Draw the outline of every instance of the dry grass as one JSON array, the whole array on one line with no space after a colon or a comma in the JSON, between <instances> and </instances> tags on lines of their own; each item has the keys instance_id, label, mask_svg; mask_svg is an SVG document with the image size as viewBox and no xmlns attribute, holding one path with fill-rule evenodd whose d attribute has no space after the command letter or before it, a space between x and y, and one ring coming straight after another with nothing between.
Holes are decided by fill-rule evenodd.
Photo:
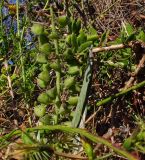
<instances>
[{"instance_id":1,"label":"dry grass","mask_svg":"<svg viewBox=\"0 0 145 160\"><path fill-rule=\"evenodd\" d=\"M88 12L87 19L91 19L93 23L97 29L97 31L102 33L103 32L106 30L111 30L112 34L117 34L121 27L121 23L124 21L128 21L134 25L135 27L142 26L143 28L145 21L145 19L141 18L140 15L141 14L145 15L145 9L144 11L145 1L143 0L133 0L135 1L129 0L93 0L92 2L87 5L86 4L85 10L89 11Z\"/></svg>"}]
</instances>

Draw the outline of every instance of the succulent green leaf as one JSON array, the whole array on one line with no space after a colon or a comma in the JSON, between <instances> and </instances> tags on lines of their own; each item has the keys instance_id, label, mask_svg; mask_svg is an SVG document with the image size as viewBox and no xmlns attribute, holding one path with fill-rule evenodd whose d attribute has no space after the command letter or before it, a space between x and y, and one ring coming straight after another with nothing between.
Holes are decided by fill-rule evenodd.
<instances>
[{"instance_id":1,"label":"succulent green leaf","mask_svg":"<svg viewBox=\"0 0 145 160\"><path fill-rule=\"evenodd\" d=\"M69 89L70 87L74 85L75 81L75 78L73 77L67 77L64 81L64 87L65 89Z\"/></svg>"},{"instance_id":2,"label":"succulent green leaf","mask_svg":"<svg viewBox=\"0 0 145 160\"><path fill-rule=\"evenodd\" d=\"M77 38L75 33L72 33L71 36L71 43L72 47L77 48Z\"/></svg>"},{"instance_id":3,"label":"succulent green leaf","mask_svg":"<svg viewBox=\"0 0 145 160\"><path fill-rule=\"evenodd\" d=\"M56 39L60 38L59 37L57 32L52 32L49 36L49 37L51 40Z\"/></svg>"},{"instance_id":4,"label":"succulent green leaf","mask_svg":"<svg viewBox=\"0 0 145 160\"><path fill-rule=\"evenodd\" d=\"M77 42L79 46L87 41L87 37L83 30L80 30L80 33L77 38Z\"/></svg>"},{"instance_id":5,"label":"succulent green leaf","mask_svg":"<svg viewBox=\"0 0 145 160\"><path fill-rule=\"evenodd\" d=\"M67 102L71 105L77 105L78 100L78 96L73 96L75 97L71 96L70 96Z\"/></svg>"},{"instance_id":6,"label":"succulent green leaf","mask_svg":"<svg viewBox=\"0 0 145 160\"><path fill-rule=\"evenodd\" d=\"M67 35L66 40L65 39L66 45L67 43L70 47L71 45L71 35Z\"/></svg>"},{"instance_id":7,"label":"succulent green leaf","mask_svg":"<svg viewBox=\"0 0 145 160\"><path fill-rule=\"evenodd\" d=\"M50 64L50 68L54 69L56 71L60 71L61 67L59 63L57 62L53 62Z\"/></svg>"},{"instance_id":8,"label":"succulent green leaf","mask_svg":"<svg viewBox=\"0 0 145 160\"><path fill-rule=\"evenodd\" d=\"M67 73L70 75L74 75L78 74L80 70L78 66L69 66Z\"/></svg>"},{"instance_id":9,"label":"succulent green leaf","mask_svg":"<svg viewBox=\"0 0 145 160\"><path fill-rule=\"evenodd\" d=\"M47 114L42 117L40 117L39 121L43 123L45 125L49 125L50 123L51 117Z\"/></svg>"},{"instance_id":10,"label":"succulent green leaf","mask_svg":"<svg viewBox=\"0 0 145 160\"><path fill-rule=\"evenodd\" d=\"M63 15L64 16L60 16L58 19L58 23L59 23L61 27L65 27L67 25L68 21L68 20L67 16Z\"/></svg>"},{"instance_id":11,"label":"succulent green leaf","mask_svg":"<svg viewBox=\"0 0 145 160\"><path fill-rule=\"evenodd\" d=\"M42 71L38 76L38 78L47 83L48 82L50 81L50 75L48 71L46 70L44 71Z\"/></svg>"},{"instance_id":12,"label":"succulent green leaf","mask_svg":"<svg viewBox=\"0 0 145 160\"><path fill-rule=\"evenodd\" d=\"M79 32L81 28L81 20L79 19L77 19L76 26L76 34L78 35Z\"/></svg>"},{"instance_id":13,"label":"succulent green leaf","mask_svg":"<svg viewBox=\"0 0 145 160\"><path fill-rule=\"evenodd\" d=\"M52 49L50 44L48 43L44 43L46 44L40 45L40 48L39 48L41 52L47 55L49 55L51 53Z\"/></svg>"},{"instance_id":14,"label":"succulent green leaf","mask_svg":"<svg viewBox=\"0 0 145 160\"><path fill-rule=\"evenodd\" d=\"M38 54L37 57L36 61L39 63L47 63L48 61L46 57L46 55L42 54Z\"/></svg>"},{"instance_id":15,"label":"succulent green leaf","mask_svg":"<svg viewBox=\"0 0 145 160\"><path fill-rule=\"evenodd\" d=\"M65 52L63 54L64 59L67 60L72 60L74 58L72 49L71 48L67 48Z\"/></svg>"},{"instance_id":16,"label":"succulent green leaf","mask_svg":"<svg viewBox=\"0 0 145 160\"><path fill-rule=\"evenodd\" d=\"M50 98L55 99L56 95L57 95L57 91L56 87L54 87L46 91L47 94Z\"/></svg>"},{"instance_id":17,"label":"succulent green leaf","mask_svg":"<svg viewBox=\"0 0 145 160\"><path fill-rule=\"evenodd\" d=\"M37 99L40 103L48 105L50 103L50 99L48 95L46 94L48 93L41 93L38 97Z\"/></svg>"},{"instance_id":18,"label":"succulent green leaf","mask_svg":"<svg viewBox=\"0 0 145 160\"><path fill-rule=\"evenodd\" d=\"M42 34L38 36L39 45L42 45L49 42L49 41L48 37L44 34Z\"/></svg>"},{"instance_id":19,"label":"succulent green leaf","mask_svg":"<svg viewBox=\"0 0 145 160\"><path fill-rule=\"evenodd\" d=\"M92 41L88 41L82 44L81 45L78 49L78 52L82 52L83 51L92 45L93 42Z\"/></svg>"},{"instance_id":20,"label":"succulent green leaf","mask_svg":"<svg viewBox=\"0 0 145 160\"><path fill-rule=\"evenodd\" d=\"M45 82L42 80L37 78L37 82L38 86L42 88L46 88L47 85L46 82Z\"/></svg>"},{"instance_id":21,"label":"succulent green leaf","mask_svg":"<svg viewBox=\"0 0 145 160\"><path fill-rule=\"evenodd\" d=\"M71 27L73 33L76 33L77 31L77 24L76 26L77 21L76 20L72 20L72 27L71 25L72 29Z\"/></svg>"},{"instance_id":22,"label":"succulent green leaf","mask_svg":"<svg viewBox=\"0 0 145 160\"><path fill-rule=\"evenodd\" d=\"M35 106L34 108L34 112L37 117L43 117L45 115L46 111L46 105L40 104L42 105Z\"/></svg>"},{"instance_id":23,"label":"succulent green leaf","mask_svg":"<svg viewBox=\"0 0 145 160\"><path fill-rule=\"evenodd\" d=\"M34 34L39 35L43 34L44 30L44 27L40 24L36 24L38 23L34 24L33 25L31 28L31 30Z\"/></svg>"},{"instance_id":24,"label":"succulent green leaf","mask_svg":"<svg viewBox=\"0 0 145 160\"><path fill-rule=\"evenodd\" d=\"M99 42L99 39L97 35L88 35L87 37L87 41Z\"/></svg>"}]
</instances>

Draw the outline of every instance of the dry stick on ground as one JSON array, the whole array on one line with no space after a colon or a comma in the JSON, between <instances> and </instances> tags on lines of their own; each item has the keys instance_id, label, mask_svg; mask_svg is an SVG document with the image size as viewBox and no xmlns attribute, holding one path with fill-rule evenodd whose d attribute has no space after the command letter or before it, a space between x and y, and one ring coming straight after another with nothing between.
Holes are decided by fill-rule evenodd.
<instances>
[{"instance_id":1,"label":"dry stick on ground","mask_svg":"<svg viewBox=\"0 0 145 160\"><path fill-rule=\"evenodd\" d=\"M145 58L145 54L144 54L137 67L135 71L130 78L128 82L127 82L125 86L122 90L124 90L130 87L135 79L135 78L141 69L143 66L144 68Z\"/></svg>"},{"instance_id":2,"label":"dry stick on ground","mask_svg":"<svg viewBox=\"0 0 145 160\"><path fill-rule=\"evenodd\" d=\"M112 45L107 47L100 47L94 48L93 47L92 52L95 53L106 51L109 51L114 50L123 49L127 47L131 47L132 46L131 43L128 45L120 44L116 45Z\"/></svg>"},{"instance_id":3,"label":"dry stick on ground","mask_svg":"<svg viewBox=\"0 0 145 160\"><path fill-rule=\"evenodd\" d=\"M98 111L96 111L85 121L85 125L86 124L94 118L97 114L97 112L98 114L101 109L102 109L101 105L97 110Z\"/></svg>"},{"instance_id":4,"label":"dry stick on ground","mask_svg":"<svg viewBox=\"0 0 145 160\"><path fill-rule=\"evenodd\" d=\"M115 50L128 48L132 48L138 43L137 42L141 44L141 46L144 46L144 43L140 41L135 41L137 43L133 43L135 42L133 41L132 41L127 44L121 44L113 45L105 47L97 47L92 49L93 54L94 53L97 53L107 51Z\"/></svg>"},{"instance_id":5,"label":"dry stick on ground","mask_svg":"<svg viewBox=\"0 0 145 160\"><path fill-rule=\"evenodd\" d=\"M138 12L135 11L131 14L134 16L138 17L142 19L145 19L145 15L143 14L138 13Z\"/></svg>"},{"instance_id":6,"label":"dry stick on ground","mask_svg":"<svg viewBox=\"0 0 145 160\"><path fill-rule=\"evenodd\" d=\"M9 74L8 71L8 63L6 59L3 63L6 69L7 73L7 77L8 83L10 94L12 98L13 99L14 99L14 95L12 87L11 79Z\"/></svg>"}]
</instances>

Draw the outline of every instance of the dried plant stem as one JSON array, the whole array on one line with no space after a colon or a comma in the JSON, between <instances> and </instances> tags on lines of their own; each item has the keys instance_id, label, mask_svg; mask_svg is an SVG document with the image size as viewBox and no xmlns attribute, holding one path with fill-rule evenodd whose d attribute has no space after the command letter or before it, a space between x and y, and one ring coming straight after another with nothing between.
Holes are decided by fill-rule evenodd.
<instances>
[{"instance_id":1,"label":"dried plant stem","mask_svg":"<svg viewBox=\"0 0 145 160\"><path fill-rule=\"evenodd\" d=\"M23 81L24 89L26 88L26 82L25 71L24 62L24 58L22 52L22 48L21 43L23 35L24 34L21 34L20 29L20 25L19 10L19 0L16 0L16 9L17 23L17 35L20 40L18 43L19 51L20 55L21 55L20 59L22 72L22 77ZM26 101L27 99L27 95L25 91L24 92L24 96L27 108L28 106L28 105ZM23 32L22 33L25 31L23 29Z\"/></svg>"},{"instance_id":2,"label":"dried plant stem","mask_svg":"<svg viewBox=\"0 0 145 160\"><path fill-rule=\"evenodd\" d=\"M145 15L143 14L138 13L138 12L135 11L131 14L134 16L138 17L142 19L145 19Z\"/></svg>"},{"instance_id":3,"label":"dried plant stem","mask_svg":"<svg viewBox=\"0 0 145 160\"><path fill-rule=\"evenodd\" d=\"M105 10L101 13L100 14L101 17L103 15L106 14L106 12L107 12L117 3L119 3L117 2L121 0L118 0L116 1L112 4Z\"/></svg>"},{"instance_id":4,"label":"dried plant stem","mask_svg":"<svg viewBox=\"0 0 145 160\"><path fill-rule=\"evenodd\" d=\"M143 66L144 68L145 58L145 54L144 54L137 67L134 73L133 72L133 76L131 76L129 80L126 84L124 88L122 90L129 88L135 79L135 78L141 69Z\"/></svg>"},{"instance_id":5,"label":"dried plant stem","mask_svg":"<svg viewBox=\"0 0 145 160\"><path fill-rule=\"evenodd\" d=\"M44 7L43 9L44 11L47 7L49 3L49 0L46 1L48 2L46 2Z\"/></svg>"},{"instance_id":6,"label":"dried plant stem","mask_svg":"<svg viewBox=\"0 0 145 160\"><path fill-rule=\"evenodd\" d=\"M92 49L92 52L95 53L107 51L116 50L128 48L130 48L134 49L134 45L135 46L137 42L141 45L139 46L144 46L144 43L140 41L131 41L127 44L121 44L113 45L105 47L97 47ZM135 44L133 43L136 42Z\"/></svg>"},{"instance_id":7,"label":"dried plant stem","mask_svg":"<svg viewBox=\"0 0 145 160\"><path fill-rule=\"evenodd\" d=\"M29 150L35 150L48 151L46 152L50 151L49 152L61 157L69 158L73 159L88 160L88 158L86 157L81 156L69 153L60 152L54 149L54 148L47 144L45 145L44 143L43 145L39 144L31 144L31 146L29 145L24 145L22 144L21 146L16 143L13 143L8 147L7 152L5 158L9 157L13 158L11 157L15 157L15 155L20 155L25 151L27 152ZM17 146L19 147L15 147L15 151L14 152L10 152L11 149L10 148L14 146L18 145Z\"/></svg>"},{"instance_id":8,"label":"dried plant stem","mask_svg":"<svg viewBox=\"0 0 145 160\"><path fill-rule=\"evenodd\" d=\"M129 47L123 44L116 44L118 45L113 45L106 47L100 47L94 48L93 47L92 52L95 53L106 51L115 50L122 49L127 47Z\"/></svg>"},{"instance_id":9,"label":"dried plant stem","mask_svg":"<svg viewBox=\"0 0 145 160\"><path fill-rule=\"evenodd\" d=\"M14 95L12 87L12 84L10 76L8 72L8 63L6 59L4 62L5 63L3 63L7 72L7 77L8 83L10 94L12 98L13 99L14 99Z\"/></svg>"},{"instance_id":10,"label":"dried plant stem","mask_svg":"<svg viewBox=\"0 0 145 160\"><path fill-rule=\"evenodd\" d=\"M63 153L56 151L54 151L54 155L55 154L59 156L68 158L73 159L78 159L82 160L80 159L84 160L88 160L88 158L86 157L84 157L72 154L67 153Z\"/></svg>"},{"instance_id":11,"label":"dried plant stem","mask_svg":"<svg viewBox=\"0 0 145 160\"><path fill-rule=\"evenodd\" d=\"M101 106L97 109L98 110L94 112L85 122L85 124L86 124L93 119L102 108Z\"/></svg>"}]
</instances>

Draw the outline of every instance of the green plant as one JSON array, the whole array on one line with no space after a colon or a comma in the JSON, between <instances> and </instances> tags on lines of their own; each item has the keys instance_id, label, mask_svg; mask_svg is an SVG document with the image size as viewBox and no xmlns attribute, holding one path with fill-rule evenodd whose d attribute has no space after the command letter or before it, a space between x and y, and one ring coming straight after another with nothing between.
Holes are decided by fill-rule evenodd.
<instances>
[{"instance_id":1,"label":"green plant","mask_svg":"<svg viewBox=\"0 0 145 160\"><path fill-rule=\"evenodd\" d=\"M138 74L142 68L140 64L144 63L142 55L138 59L138 46L144 50L143 43L145 40L145 32L141 29L136 30L130 23L123 23L122 29L117 39L110 42L109 39L111 34L111 30L107 30L102 33L98 32L93 28L94 24L92 19L90 24L85 23L87 16L86 10L89 10L90 4L83 1L63 1L63 2L44 0L43 2L39 0L27 3L25 10L27 14L23 15L19 1L17 0L16 5L16 15L12 14L10 27L3 22L11 15L5 15L1 12L5 1L0 2L1 21L0 30L0 85L3 107L1 107L4 116L9 114L9 108L15 108L14 113L21 113L21 108L26 111L22 114L23 122L18 122L18 126L21 130L14 130L8 134L5 133L5 128L0 131L4 134L0 139L1 148L10 147L9 143L18 138L20 139L20 144L14 143L14 153L8 154L7 158L11 158L21 152L25 159L49 159L50 157L56 159L70 158L83 159L100 159L113 158L114 154L112 150L117 154L131 160L135 160L138 158L131 154L130 151L145 153L144 146L145 134L144 123L140 121L139 130L133 135L124 140L124 144L120 147L116 147L117 143L112 144L107 140L97 135L97 129L95 119L97 119L97 123L102 122L103 129L106 127L103 121L107 121L112 124L116 117L113 113L115 107L119 108L121 106L117 102L121 99L123 106L120 111L115 111L116 114L121 113L124 108L130 108L138 102L135 98L134 94L141 91L145 85L145 81L140 82ZM95 145L102 148L102 146L95 143L100 143L106 146L110 149L107 154L101 157L102 153L96 157ZM131 82L127 87L118 92L125 82L120 75L118 79L118 74L123 73L123 78L130 78L124 73L129 73L135 71L134 76L130 76ZM26 125L34 126L39 125L36 127L26 128L25 123L26 119ZM74 153L82 151L82 155L75 155ZM96 136L86 131L86 129L92 131ZM111 138L117 133L115 129ZM137 113L128 112L133 116ZM137 84L133 85L135 77ZM93 118L93 124L88 122ZM137 57L138 61L143 63L137 63ZM11 117L9 122L13 121ZM132 99L136 100L131 103ZM17 22L17 27L14 26Z\"/></svg>"},{"instance_id":2,"label":"green plant","mask_svg":"<svg viewBox=\"0 0 145 160\"><path fill-rule=\"evenodd\" d=\"M40 51L37 58L37 61L40 65L42 69L41 73L38 76L37 83L40 87L44 89L43 93L41 93L38 97L39 104L44 103L48 105L55 106L55 115L57 116L55 124L61 124L61 119L63 119L63 113L61 116L61 106L64 105L76 106L79 93L77 90L82 85L75 87L75 82L81 75L82 77L87 65L87 61L85 59L88 55L88 49L93 43L94 45L98 43L98 39L97 35L91 42L89 37L87 40L87 35L81 27L81 23L80 19L76 19L70 18L66 16L60 16L57 18L54 14L53 8L54 7L50 6L51 22L51 27L45 27L39 24L35 24L31 27L31 31L38 37L39 42L38 47ZM55 81L52 87L50 83L49 85L50 77L49 73L51 70L56 73L54 77ZM65 29L69 28L69 33L65 37L62 30L62 24ZM60 98L68 91L68 95L66 101ZM56 57L52 60L49 60L50 55ZM42 68L45 63L48 67ZM67 114L71 114L71 110L70 113L68 111ZM66 23L67 20L71 23ZM56 88L54 90L49 88ZM85 63L81 63L82 60ZM65 73L66 69L68 71ZM88 35L91 36L91 33ZM57 23L58 25L56 29ZM47 102L50 101L51 103ZM50 48L51 45L51 50Z\"/></svg>"},{"instance_id":3,"label":"green plant","mask_svg":"<svg viewBox=\"0 0 145 160\"><path fill-rule=\"evenodd\" d=\"M136 120L138 121L138 126L134 131L131 136L126 139L125 140L123 144L124 148L129 151L132 150L138 150L143 153L145 153L144 145L145 137L145 126L144 122L140 119Z\"/></svg>"}]
</instances>

